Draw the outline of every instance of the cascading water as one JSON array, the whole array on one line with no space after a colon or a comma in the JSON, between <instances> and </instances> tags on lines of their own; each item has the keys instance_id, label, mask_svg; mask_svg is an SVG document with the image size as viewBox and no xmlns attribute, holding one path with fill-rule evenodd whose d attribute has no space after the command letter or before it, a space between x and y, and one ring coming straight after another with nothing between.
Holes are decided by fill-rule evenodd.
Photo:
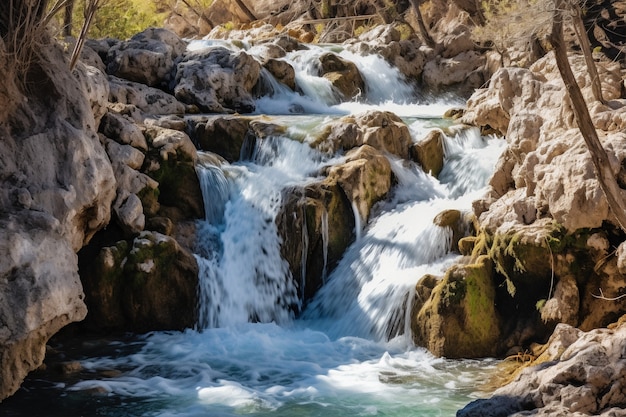
<instances>
[{"instance_id":1,"label":"cascading water","mask_svg":"<svg viewBox=\"0 0 626 417\"><path fill-rule=\"evenodd\" d=\"M426 273L441 274L457 256L450 253L451 231L434 225L433 218L444 209L467 210L482 190L504 145L499 140L481 137L475 129L445 137L446 162L438 180L405 161L390 159L397 183L390 196L375 207L369 224L357 224L357 238L299 318L293 318L301 303L287 264L280 256L281 243L274 220L282 202L282 190L289 185L304 185L332 160L307 146L306 135L334 115L391 106L406 119L416 139L439 123L423 116L436 118L448 106L408 104L410 99L387 93L407 89L395 70L378 57L349 56L362 68L374 68L373 73L363 70L371 96L359 103L336 103L334 94L311 70L312 61L322 48L292 53L288 58L298 70L297 82L304 95L276 87L273 96L259 99L257 109L262 113L289 115L294 107L319 116L277 116L274 122L288 126L286 137L273 136L257 141L251 159L233 164L207 164L197 167L207 208L206 220L198 224L199 245L196 257L201 268L199 329L182 332L157 332L145 336L128 345L106 345L110 352L81 359L85 372L81 381L55 387L63 393L54 399L58 410L80 402L83 415L184 416L230 416L246 414L257 416L451 416L471 398L480 382L479 371L492 366L491 361L447 361L412 346L408 326L414 285ZM328 260L328 212L322 218L324 275ZM383 77L372 82L372 74Z\"/></svg>"}]
</instances>

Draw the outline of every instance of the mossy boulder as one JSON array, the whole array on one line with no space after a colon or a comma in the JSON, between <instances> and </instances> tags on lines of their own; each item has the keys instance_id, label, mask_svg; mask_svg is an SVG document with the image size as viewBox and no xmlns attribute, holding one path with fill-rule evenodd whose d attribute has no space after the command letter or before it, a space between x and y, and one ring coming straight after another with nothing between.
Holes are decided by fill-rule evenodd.
<instances>
[{"instance_id":1,"label":"mossy boulder","mask_svg":"<svg viewBox=\"0 0 626 417\"><path fill-rule=\"evenodd\" d=\"M156 330L178 330L194 326L196 318L198 266L193 255L180 247L174 239L156 232L143 232L132 241L120 241L113 246L102 248L94 262L92 274L82 276L89 312L86 322L88 326L102 330L108 330L144 332Z\"/></svg>"},{"instance_id":2,"label":"mossy boulder","mask_svg":"<svg viewBox=\"0 0 626 417\"><path fill-rule=\"evenodd\" d=\"M501 319L495 305L495 293L493 267L488 256L481 256L472 264L455 266L449 269L441 280L434 286L428 299L413 317L412 326L414 340L417 345L427 347L434 355L452 358L464 358L494 356L499 350Z\"/></svg>"},{"instance_id":3,"label":"mossy boulder","mask_svg":"<svg viewBox=\"0 0 626 417\"><path fill-rule=\"evenodd\" d=\"M149 149L147 153L143 171L159 183L159 191L158 196L160 207L159 213L176 221L202 218L204 214L204 205L200 185L195 169L197 157L196 149L186 133L175 130L157 127L148 127L145 134L149 144Z\"/></svg>"},{"instance_id":4,"label":"mossy boulder","mask_svg":"<svg viewBox=\"0 0 626 417\"><path fill-rule=\"evenodd\" d=\"M354 240L355 221L350 202L336 179L329 178L301 187L287 188L283 193L283 205L276 219L278 230L283 242L281 248L282 255L289 265L303 304L307 302L323 284L326 276L334 268L346 249Z\"/></svg>"}]
</instances>

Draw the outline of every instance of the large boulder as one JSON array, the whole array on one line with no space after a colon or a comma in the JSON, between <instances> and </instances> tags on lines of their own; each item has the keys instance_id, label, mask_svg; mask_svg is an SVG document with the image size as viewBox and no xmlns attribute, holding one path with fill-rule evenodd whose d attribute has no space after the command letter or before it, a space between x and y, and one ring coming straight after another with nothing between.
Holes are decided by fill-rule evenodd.
<instances>
[{"instance_id":1,"label":"large boulder","mask_svg":"<svg viewBox=\"0 0 626 417\"><path fill-rule=\"evenodd\" d=\"M434 287L428 291L418 288L416 293L429 294L428 298L421 304L417 303L414 308L411 324L414 341L418 346L424 346L436 355L451 358L486 357L496 355L500 352L501 318L495 306L496 293L494 283L493 267L488 257L484 256L477 259L476 263L456 266L449 269L441 280L435 283L427 279Z\"/></svg>"},{"instance_id":2,"label":"large boulder","mask_svg":"<svg viewBox=\"0 0 626 417\"><path fill-rule=\"evenodd\" d=\"M109 49L107 57L107 72L112 75L151 86L162 86L167 87L172 77L172 72L178 60L186 49L186 43L171 31L159 28L149 28L134 36L130 40L118 43Z\"/></svg>"},{"instance_id":3,"label":"large boulder","mask_svg":"<svg viewBox=\"0 0 626 417\"><path fill-rule=\"evenodd\" d=\"M319 56L320 66L320 75L330 81L333 86L339 93L343 101L348 101L365 95L365 83L355 63L353 63L342 58L334 53L329 52Z\"/></svg>"},{"instance_id":4,"label":"large boulder","mask_svg":"<svg viewBox=\"0 0 626 417\"><path fill-rule=\"evenodd\" d=\"M0 243L0 353L2 364L0 371L0 399L14 393L27 373L41 365L47 340L62 327L85 316L85 309L75 253L92 238L95 233L109 222L111 216L110 207L115 195L115 180L110 162L98 139L92 105L100 102L101 92L85 91L85 80L90 77L84 66L76 71L80 81L69 72L62 48L54 43L40 49L21 82L24 89L13 83L5 61L0 65L0 75L6 78L0 91L0 99L6 106L0 113L0 226L3 231Z\"/></svg>"},{"instance_id":5,"label":"large boulder","mask_svg":"<svg viewBox=\"0 0 626 417\"><path fill-rule=\"evenodd\" d=\"M26 210L10 215L3 215L0 219L0 293L0 400L16 391L27 374L42 365L48 339L69 323L83 320L87 311L83 300L84 296L77 268L77 256L70 243L63 235L59 221L47 213Z\"/></svg>"},{"instance_id":6,"label":"large boulder","mask_svg":"<svg viewBox=\"0 0 626 417\"><path fill-rule=\"evenodd\" d=\"M149 147L144 164L143 172L159 183L159 191L158 200L160 204L160 209L159 213L174 220L195 219L204 218L204 205L199 182L196 172L197 151L188 135L180 131L153 126L146 129L146 137L148 141Z\"/></svg>"},{"instance_id":7,"label":"large boulder","mask_svg":"<svg viewBox=\"0 0 626 417\"><path fill-rule=\"evenodd\" d=\"M311 146L328 153L335 153L341 150L345 151L366 144L381 152L391 154L404 159L408 159L412 138L409 130L405 123L396 115L390 112L380 111L369 111L355 116L347 116L326 125L321 135L312 142Z\"/></svg>"},{"instance_id":8,"label":"large boulder","mask_svg":"<svg viewBox=\"0 0 626 417\"><path fill-rule=\"evenodd\" d=\"M86 297L90 310L86 321L89 325L102 330L132 331L143 332L157 330L181 330L195 325L197 318L197 287L198 267L194 256L183 248L171 237L155 232L141 232L133 241L119 241L113 246L102 248L88 272L82 274Z\"/></svg>"},{"instance_id":9,"label":"large boulder","mask_svg":"<svg viewBox=\"0 0 626 417\"><path fill-rule=\"evenodd\" d=\"M231 163L239 160L240 158L249 129L251 119L247 117L229 116L217 116L201 117L190 118L189 129L190 137L200 150L213 152L221 156Z\"/></svg>"},{"instance_id":10,"label":"large boulder","mask_svg":"<svg viewBox=\"0 0 626 417\"><path fill-rule=\"evenodd\" d=\"M348 198L356 208L363 222L367 222L373 205L387 195L390 190L392 181L392 173L389 160L382 154L367 144L347 152L345 162L331 167L328 172L328 177L338 183Z\"/></svg>"},{"instance_id":11,"label":"large boulder","mask_svg":"<svg viewBox=\"0 0 626 417\"><path fill-rule=\"evenodd\" d=\"M276 218L277 227L282 240L281 251L282 256L288 263L303 306L310 301L318 289L324 284L326 276L334 268L346 249L354 241L355 219L351 204L344 192L335 179L329 178L301 187L290 187L283 192L283 203L280 211Z\"/></svg>"},{"instance_id":12,"label":"large boulder","mask_svg":"<svg viewBox=\"0 0 626 417\"><path fill-rule=\"evenodd\" d=\"M198 51L188 52L177 66L174 91L176 98L188 104L196 104L202 111L220 113L237 112L248 113L254 111L255 105L252 95L252 90L259 80L261 69L260 63L243 51L235 52L223 47L209 47Z\"/></svg>"}]
</instances>

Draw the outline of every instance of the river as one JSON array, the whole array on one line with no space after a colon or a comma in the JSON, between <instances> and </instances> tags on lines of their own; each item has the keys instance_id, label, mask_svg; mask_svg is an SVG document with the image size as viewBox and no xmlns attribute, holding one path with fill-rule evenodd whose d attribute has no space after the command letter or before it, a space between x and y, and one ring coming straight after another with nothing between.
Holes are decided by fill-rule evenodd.
<instances>
[{"instance_id":1,"label":"river","mask_svg":"<svg viewBox=\"0 0 626 417\"><path fill-rule=\"evenodd\" d=\"M298 94L265 76L275 92L257 100L257 115L271 115L274 123L287 127L284 135L261 141L246 160L217 167L198 167L207 208L206 220L199 222L200 314L198 326L183 332L158 332L114 340L86 339L54 347L51 356L80 363L81 371L65 377L52 373L31 376L19 393L0 407L4 416L286 416L454 416L456 411L474 398L485 394L480 387L496 368L496 360L450 360L434 357L411 342L408 314L416 282L423 274L441 274L459 256L451 251L451 231L434 225L432 219L444 209L470 210L472 201L480 196L505 145L501 139L481 136L475 128L445 134L445 167L437 179L423 172L418 166L391 158L397 183L386 200L376 205L371 219L365 223L355 210L355 240L333 271L325 271L325 285L296 318L292 306L302 304L285 262L280 255L280 243L274 219L280 208L282 188L314 180L323 167L342 157L320 154L307 144L308 136L328 120L373 109L394 111L408 124L415 142L432 129L446 128L451 122L441 119L444 110L460 102L422 97L392 68L378 56L359 56L336 47L332 49L358 65L368 85L360 101L340 103L327 81L316 76L312 62L326 49L314 47L308 50L292 52L286 57L297 70ZM192 42L191 48L205 47L208 43Z\"/></svg>"}]
</instances>

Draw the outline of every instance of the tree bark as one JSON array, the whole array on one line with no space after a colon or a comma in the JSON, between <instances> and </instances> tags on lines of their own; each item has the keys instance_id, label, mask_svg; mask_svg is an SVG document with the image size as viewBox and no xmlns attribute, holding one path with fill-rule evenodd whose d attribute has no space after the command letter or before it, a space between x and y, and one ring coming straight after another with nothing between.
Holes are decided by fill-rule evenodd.
<instances>
[{"instance_id":1,"label":"tree bark","mask_svg":"<svg viewBox=\"0 0 626 417\"><path fill-rule=\"evenodd\" d=\"M251 22L257 20L256 16L252 13L248 7L244 4L242 0L234 0L234 1L242 12L249 18Z\"/></svg>"},{"instance_id":2,"label":"tree bark","mask_svg":"<svg viewBox=\"0 0 626 417\"><path fill-rule=\"evenodd\" d=\"M554 49L558 68L573 106L575 119L589 151L598 181L607 199L609 207L622 230L626 233L626 204L622 196L622 191L617 182L610 167L609 158L600 141L594 126L582 93L576 82L568 60L566 47L563 35L563 12L567 7L566 0L556 0L552 29L549 39Z\"/></svg>"},{"instance_id":3,"label":"tree bark","mask_svg":"<svg viewBox=\"0 0 626 417\"><path fill-rule=\"evenodd\" d=\"M414 11L416 16L417 21L420 34L429 47L433 47L436 46L436 42L434 40L431 36L427 29L422 15L419 6L420 0L410 0Z\"/></svg>"},{"instance_id":4,"label":"tree bark","mask_svg":"<svg viewBox=\"0 0 626 417\"><path fill-rule=\"evenodd\" d=\"M571 4L573 24L587 67L591 80L591 85L593 94L596 100L600 101L601 103L606 104L605 100L603 99L601 83L593 57L590 42L586 32L579 5Z\"/></svg>"},{"instance_id":5,"label":"tree bark","mask_svg":"<svg viewBox=\"0 0 626 417\"><path fill-rule=\"evenodd\" d=\"M64 36L68 36L68 37L72 36L72 19L75 0L68 0L65 5L64 14L64 21L63 32Z\"/></svg>"}]
</instances>

